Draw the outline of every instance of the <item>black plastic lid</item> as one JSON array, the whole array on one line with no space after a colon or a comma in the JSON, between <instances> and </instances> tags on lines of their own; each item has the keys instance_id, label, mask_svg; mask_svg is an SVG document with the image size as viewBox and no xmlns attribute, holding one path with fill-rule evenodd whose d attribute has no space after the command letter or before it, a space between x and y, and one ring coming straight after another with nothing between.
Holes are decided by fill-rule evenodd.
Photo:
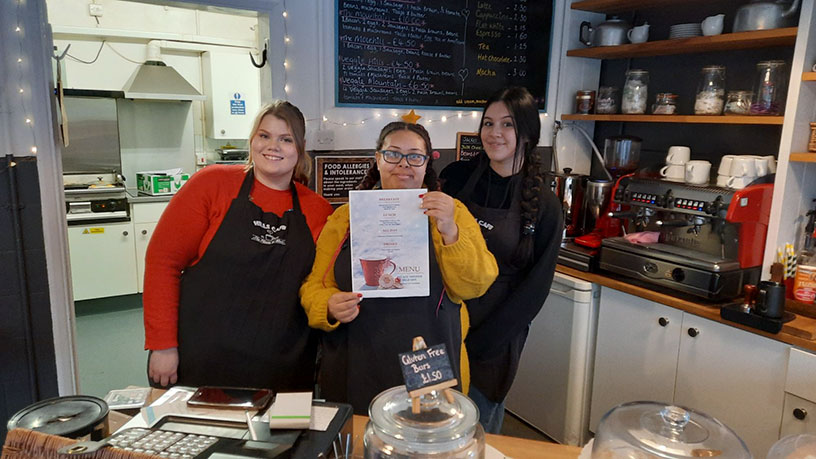
<instances>
[{"instance_id":1,"label":"black plastic lid","mask_svg":"<svg viewBox=\"0 0 816 459\"><path fill-rule=\"evenodd\" d=\"M100 423L105 421L109 413L108 405L101 399L91 396L64 396L41 401L24 408L13 415L7 423L7 429L22 428L33 430L44 433L73 438L78 438L92 433Z\"/></svg>"}]
</instances>

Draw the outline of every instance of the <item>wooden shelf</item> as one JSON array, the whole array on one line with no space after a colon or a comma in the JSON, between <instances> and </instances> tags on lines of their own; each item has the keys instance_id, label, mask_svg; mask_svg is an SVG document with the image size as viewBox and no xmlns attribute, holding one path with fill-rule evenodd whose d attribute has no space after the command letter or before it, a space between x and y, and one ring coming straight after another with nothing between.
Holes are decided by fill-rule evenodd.
<instances>
[{"instance_id":1,"label":"wooden shelf","mask_svg":"<svg viewBox=\"0 0 816 459\"><path fill-rule=\"evenodd\" d=\"M789 159L792 162L816 162L816 153L812 152L802 152L800 153L791 153Z\"/></svg>"},{"instance_id":2,"label":"wooden shelf","mask_svg":"<svg viewBox=\"0 0 816 459\"><path fill-rule=\"evenodd\" d=\"M693 3L702 3L708 0L585 0L571 3L571 9L594 12L605 13L615 13L624 12L641 9L650 9L671 6L681 6Z\"/></svg>"},{"instance_id":3,"label":"wooden shelf","mask_svg":"<svg viewBox=\"0 0 816 459\"><path fill-rule=\"evenodd\" d=\"M616 114L607 115L603 114L582 115L578 114L561 114L562 120L590 121L646 122L649 123L672 123L705 124L779 125L783 123L783 116L738 116L734 115L720 116L690 115L638 115Z\"/></svg>"},{"instance_id":4,"label":"wooden shelf","mask_svg":"<svg viewBox=\"0 0 816 459\"><path fill-rule=\"evenodd\" d=\"M614 46L603 46L569 50L566 56L602 59L660 56L730 50L761 48L779 46L793 46L797 35L797 27L733 33L712 36L705 36L655 41L638 44L629 44Z\"/></svg>"},{"instance_id":5,"label":"wooden shelf","mask_svg":"<svg viewBox=\"0 0 816 459\"><path fill-rule=\"evenodd\" d=\"M804 72L802 76L802 81L816 81L816 72Z\"/></svg>"}]
</instances>

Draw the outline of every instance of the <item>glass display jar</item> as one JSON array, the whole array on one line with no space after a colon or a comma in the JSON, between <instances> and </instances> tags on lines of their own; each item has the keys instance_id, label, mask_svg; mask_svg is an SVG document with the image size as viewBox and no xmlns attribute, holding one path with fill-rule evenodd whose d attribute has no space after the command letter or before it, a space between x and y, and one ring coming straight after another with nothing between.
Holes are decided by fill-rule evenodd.
<instances>
[{"instance_id":1,"label":"glass display jar","mask_svg":"<svg viewBox=\"0 0 816 459\"><path fill-rule=\"evenodd\" d=\"M599 88L597 95L595 110L597 114L614 114L618 113L619 95L620 91L618 87L603 86Z\"/></svg>"},{"instance_id":2,"label":"glass display jar","mask_svg":"<svg viewBox=\"0 0 816 459\"><path fill-rule=\"evenodd\" d=\"M724 110L724 114L729 115L746 115L750 114L750 109L753 98L753 94L751 91L739 90L737 91L728 91Z\"/></svg>"},{"instance_id":3,"label":"glass display jar","mask_svg":"<svg viewBox=\"0 0 816 459\"><path fill-rule=\"evenodd\" d=\"M787 77L785 69L785 61L779 60L771 60L757 63L757 79L754 88L755 99L751 102L750 113L754 115L781 115L784 111L784 106L786 94L786 87Z\"/></svg>"},{"instance_id":4,"label":"glass display jar","mask_svg":"<svg viewBox=\"0 0 816 459\"><path fill-rule=\"evenodd\" d=\"M725 86L725 67L720 65L710 65L702 68L693 112L697 115L717 115L721 114L724 106Z\"/></svg>"},{"instance_id":5,"label":"glass display jar","mask_svg":"<svg viewBox=\"0 0 816 459\"><path fill-rule=\"evenodd\" d=\"M576 93L576 107L575 114L591 114L595 104L595 90L578 90Z\"/></svg>"},{"instance_id":6,"label":"glass display jar","mask_svg":"<svg viewBox=\"0 0 816 459\"><path fill-rule=\"evenodd\" d=\"M656 101L652 108L652 113L655 114L667 115L671 115L676 113L676 105L677 95L672 93L658 93L656 97Z\"/></svg>"},{"instance_id":7,"label":"glass display jar","mask_svg":"<svg viewBox=\"0 0 816 459\"><path fill-rule=\"evenodd\" d=\"M605 414L598 425L592 449L592 458L698 458L702 457L743 458L748 459L752 457L745 444L732 430L717 420L697 411L677 406L669 406L655 402L632 402L620 405Z\"/></svg>"},{"instance_id":8,"label":"glass display jar","mask_svg":"<svg viewBox=\"0 0 816 459\"><path fill-rule=\"evenodd\" d=\"M435 391L420 397L420 413L416 414L412 413L412 400L406 391L405 386L397 386L382 392L374 398L369 407L369 420L364 433L364 441L365 459L390 458L395 459L424 457L461 459L468 458L484 458L485 450L484 430L478 422L479 414L475 403L458 391L450 390L453 396L453 402L448 402L441 392Z\"/></svg>"},{"instance_id":9,"label":"glass display jar","mask_svg":"<svg viewBox=\"0 0 816 459\"><path fill-rule=\"evenodd\" d=\"M649 74L647 70L637 69L633 69L626 72L626 78L622 95L621 112L625 114L646 114L648 92Z\"/></svg>"}]
</instances>

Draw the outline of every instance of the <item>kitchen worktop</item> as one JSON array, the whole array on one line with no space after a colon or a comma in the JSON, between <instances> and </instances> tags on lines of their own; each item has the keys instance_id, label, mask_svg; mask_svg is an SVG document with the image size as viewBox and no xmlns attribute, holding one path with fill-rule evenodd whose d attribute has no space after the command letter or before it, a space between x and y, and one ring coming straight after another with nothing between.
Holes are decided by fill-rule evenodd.
<instances>
[{"instance_id":1,"label":"kitchen worktop","mask_svg":"<svg viewBox=\"0 0 816 459\"><path fill-rule=\"evenodd\" d=\"M607 272L597 273L584 272L558 264L555 271L574 277L682 310L701 317L725 324L805 349L816 352L816 319L799 314L791 321L784 324L781 331L777 334L769 333L731 321L726 320L720 317L720 306L728 303L718 302L710 302L703 299L655 286L645 284Z\"/></svg>"},{"instance_id":2,"label":"kitchen worktop","mask_svg":"<svg viewBox=\"0 0 816 459\"><path fill-rule=\"evenodd\" d=\"M129 203L136 203L159 202L169 202L173 195L163 195L155 196L145 195L139 194L137 190L133 189L127 189L127 198Z\"/></svg>"}]
</instances>

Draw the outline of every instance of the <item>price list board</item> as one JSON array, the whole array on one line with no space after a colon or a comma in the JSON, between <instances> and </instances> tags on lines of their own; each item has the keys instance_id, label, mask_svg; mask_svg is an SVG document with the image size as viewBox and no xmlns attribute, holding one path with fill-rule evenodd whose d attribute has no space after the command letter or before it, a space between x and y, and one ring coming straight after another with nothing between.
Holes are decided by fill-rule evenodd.
<instances>
[{"instance_id":1,"label":"price list board","mask_svg":"<svg viewBox=\"0 0 816 459\"><path fill-rule=\"evenodd\" d=\"M540 109L545 109L552 24L553 1L528 0L336 0L337 15L336 58L336 100L338 106L365 106L374 105L424 107L481 107L492 93L505 86L516 85L527 87L537 100Z\"/></svg>"}]
</instances>

